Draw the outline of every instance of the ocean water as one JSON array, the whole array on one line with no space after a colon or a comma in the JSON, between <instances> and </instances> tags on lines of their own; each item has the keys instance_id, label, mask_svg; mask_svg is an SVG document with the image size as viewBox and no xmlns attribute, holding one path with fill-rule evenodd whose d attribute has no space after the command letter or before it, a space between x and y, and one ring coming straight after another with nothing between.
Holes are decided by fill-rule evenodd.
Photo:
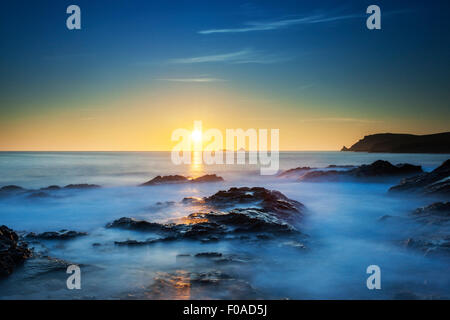
<instances>
[{"instance_id":1,"label":"ocean water","mask_svg":"<svg viewBox=\"0 0 450 320\"><path fill-rule=\"evenodd\" d=\"M89 232L88 236L62 241L51 240L33 244L36 250L54 258L80 265L82 272L82 290L68 290L66 286L66 269L38 259L30 259L7 278L0 280L0 299L198 299L270 298L275 299L392 299L397 297L450 298L450 260L444 256L429 256L401 245L410 232L422 228L408 219L398 223L379 222L379 218L385 215L405 217L414 209L442 199L387 195L387 190L400 179L372 182L333 182L311 183L260 175L258 165L173 166L168 152L1 152L0 157L0 186L13 184L32 189L55 185L82 183L100 184L103 188L92 190L66 190L59 192L57 197L43 198L8 197L0 198L0 223L20 232L41 232L65 229ZM221 241L214 243L179 241L140 247L116 246L113 242L131 239L142 240L148 238L146 234L130 231L106 229L105 224L121 217L131 217L164 223L187 215L193 210L178 203L185 197L213 195L216 191L241 186L258 186L279 191L305 205L308 213L297 225L307 237L298 240L305 243L306 250L282 241ZM280 170L303 166L322 168L331 164L342 165L368 164L379 159L397 163L410 163L423 166L429 172L448 159L450 155L412 154L384 154L325 152L281 152L280 157ZM151 186L145 188L136 186L158 175L179 174L196 177L206 173L215 173L225 178L224 182L216 183ZM220 265L207 259L180 258L180 254L194 254L201 252L218 252L240 258L241 263ZM377 264L381 269L381 290L368 290L366 267ZM221 279L209 285L196 285L190 280L199 274L208 274ZM174 200L175 205L159 205Z\"/></svg>"}]
</instances>

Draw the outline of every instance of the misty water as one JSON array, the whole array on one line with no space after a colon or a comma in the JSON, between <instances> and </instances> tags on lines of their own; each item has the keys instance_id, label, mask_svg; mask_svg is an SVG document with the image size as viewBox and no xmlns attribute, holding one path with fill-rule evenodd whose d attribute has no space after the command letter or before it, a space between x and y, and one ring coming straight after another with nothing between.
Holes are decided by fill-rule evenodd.
<instances>
[{"instance_id":1,"label":"misty water","mask_svg":"<svg viewBox=\"0 0 450 320\"><path fill-rule=\"evenodd\" d=\"M103 188L90 190L61 190L53 197L32 199L22 196L0 198L0 223L20 232L43 232L64 229L88 232L87 236L66 240L44 240L29 244L36 251L68 263L80 265L82 272L82 290L68 290L66 286L66 266L48 265L39 259L29 259L10 276L0 280L0 299L144 299L148 298L205 299L261 298L266 299L388 299L399 297L450 298L450 261L448 257L428 255L401 245L410 233L420 227L410 219L387 223L378 219L386 215L406 217L415 209L439 200L408 195L392 196L386 192L400 179L389 179L372 182L302 182L274 176L260 176L258 167L253 165L174 166L167 152L144 152L40 153L0 152L0 186L13 184L32 189L55 185L83 183L99 184ZM241 186L256 186L278 191L304 204L307 210L304 217L295 223L303 234L298 240L306 247L281 239L254 241L222 240L211 244L185 240L134 247L114 245L114 241L147 239L151 235L140 232L105 228L106 224L122 217L132 217L154 222L167 222L191 214L195 210L180 203L183 198L209 196L218 191ZM369 164L378 159L387 160L394 164L405 162L422 166L425 171L431 171L450 157L446 155L414 154L383 154L324 152L281 152L280 157L280 170L304 166L322 168L331 164L342 165ZM138 185L158 175L181 174L188 176L198 176L214 172L226 180L218 183L167 185L144 187ZM377 264L381 269L381 290L368 290L366 267ZM212 259L187 257L202 252L216 252L235 258L235 263L218 263ZM201 273L227 280L207 285L190 285L190 278Z\"/></svg>"}]
</instances>

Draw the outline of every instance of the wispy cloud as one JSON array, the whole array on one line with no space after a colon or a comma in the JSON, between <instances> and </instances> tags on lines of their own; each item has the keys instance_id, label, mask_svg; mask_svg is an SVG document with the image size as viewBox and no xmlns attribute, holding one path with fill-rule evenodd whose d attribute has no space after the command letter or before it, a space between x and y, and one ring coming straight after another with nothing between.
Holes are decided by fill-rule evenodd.
<instances>
[{"instance_id":1,"label":"wispy cloud","mask_svg":"<svg viewBox=\"0 0 450 320\"><path fill-rule=\"evenodd\" d=\"M193 83L204 83L219 82L228 81L226 80L217 78L199 77L197 78L161 78L156 80L163 81L174 82Z\"/></svg>"},{"instance_id":2,"label":"wispy cloud","mask_svg":"<svg viewBox=\"0 0 450 320\"><path fill-rule=\"evenodd\" d=\"M286 19L268 22L248 22L244 24L244 26L236 28L210 29L197 32L201 34L226 33L238 33L260 31L274 30L283 28L287 28L294 25L300 25L321 23L360 18L366 17L366 15L360 14L353 14L334 16L328 16L322 14L314 15L290 19Z\"/></svg>"},{"instance_id":3,"label":"wispy cloud","mask_svg":"<svg viewBox=\"0 0 450 320\"><path fill-rule=\"evenodd\" d=\"M292 59L289 57L284 55L274 54L269 54L262 52L255 51L250 49L246 49L240 51L222 54L183 58L169 60L169 63L180 64L210 63L215 62L220 62L236 64L252 63L263 64L268 64L281 62L286 61Z\"/></svg>"}]
</instances>

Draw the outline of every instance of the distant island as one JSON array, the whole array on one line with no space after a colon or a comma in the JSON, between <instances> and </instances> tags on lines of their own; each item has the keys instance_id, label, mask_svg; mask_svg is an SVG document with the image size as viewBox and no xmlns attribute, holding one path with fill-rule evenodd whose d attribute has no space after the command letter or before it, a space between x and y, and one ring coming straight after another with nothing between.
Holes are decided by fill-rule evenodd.
<instances>
[{"instance_id":1,"label":"distant island","mask_svg":"<svg viewBox=\"0 0 450 320\"><path fill-rule=\"evenodd\" d=\"M360 140L349 148L344 146L340 151L368 152L401 153L450 153L450 132L441 133L425 135L399 134L387 133L369 135Z\"/></svg>"}]
</instances>

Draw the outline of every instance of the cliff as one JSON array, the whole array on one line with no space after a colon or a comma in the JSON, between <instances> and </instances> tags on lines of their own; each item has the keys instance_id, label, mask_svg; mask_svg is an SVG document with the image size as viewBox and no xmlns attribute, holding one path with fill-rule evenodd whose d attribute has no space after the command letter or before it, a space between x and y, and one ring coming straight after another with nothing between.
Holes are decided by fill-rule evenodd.
<instances>
[{"instance_id":1,"label":"cliff","mask_svg":"<svg viewBox=\"0 0 450 320\"><path fill-rule=\"evenodd\" d=\"M424 135L400 134L387 133L370 135L366 136L353 145L349 148L343 147L340 151L369 152L402 153L450 153L450 132L436 134Z\"/></svg>"}]
</instances>

